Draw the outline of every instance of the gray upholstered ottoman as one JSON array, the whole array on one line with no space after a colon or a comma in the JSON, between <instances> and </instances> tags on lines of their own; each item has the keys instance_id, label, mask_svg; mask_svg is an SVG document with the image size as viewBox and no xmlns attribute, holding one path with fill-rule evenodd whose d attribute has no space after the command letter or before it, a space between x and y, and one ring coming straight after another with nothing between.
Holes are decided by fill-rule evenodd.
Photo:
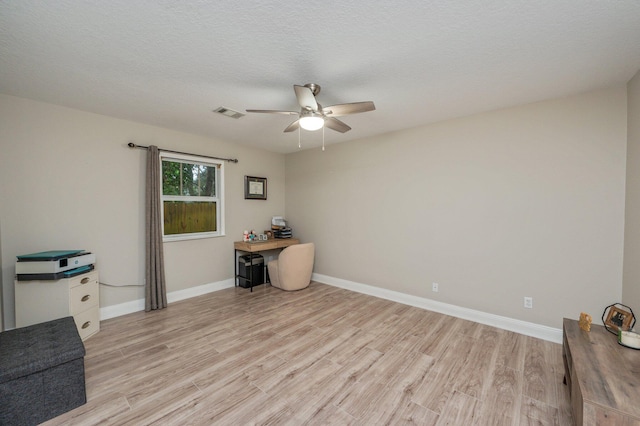
<instances>
[{"instance_id":1,"label":"gray upholstered ottoman","mask_svg":"<svg viewBox=\"0 0 640 426\"><path fill-rule=\"evenodd\" d=\"M64 318L0 333L0 425L34 425L45 421L86 403L84 368L84 360L85 350L72 317Z\"/></svg>"}]
</instances>

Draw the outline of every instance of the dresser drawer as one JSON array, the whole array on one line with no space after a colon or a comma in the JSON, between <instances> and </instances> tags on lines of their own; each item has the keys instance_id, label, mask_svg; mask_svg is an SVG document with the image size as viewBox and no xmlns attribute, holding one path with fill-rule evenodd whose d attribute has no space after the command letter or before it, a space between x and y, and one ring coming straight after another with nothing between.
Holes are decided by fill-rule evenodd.
<instances>
[{"instance_id":1,"label":"dresser drawer","mask_svg":"<svg viewBox=\"0 0 640 426\"><path fill-rule=\"evenodd\" d=\"M98 271L94 270L91 272L67 279L69 280L69 286L72 288L79 286L88 284L92 282L98 282Z\"/></svg>"},{"instance_id":2,"label":"dresser drawer","mask_svg":"<svg viewBox=\"0 0 640 426\"><path fill-rule=\"evenodd\" d=\"M74 315L74 320L78 329L79 334L81 339L84 340L88 337L95 333L99 331L100 326L99 319L99 308L95 307L79 314Z\"/></svg>"},{"instance_id":3,"label":"dresser drawer","mask_svg":"<svg viewBox=\"0 0 640 426\"><path fill-rule=\"evenodd\" d=\"M79 285L70 289L70 311L73 316L86 310L93 307L97 307L99 303L99 287L97 281L92 281L87 284Z\"/></svg>"}]
</instances>

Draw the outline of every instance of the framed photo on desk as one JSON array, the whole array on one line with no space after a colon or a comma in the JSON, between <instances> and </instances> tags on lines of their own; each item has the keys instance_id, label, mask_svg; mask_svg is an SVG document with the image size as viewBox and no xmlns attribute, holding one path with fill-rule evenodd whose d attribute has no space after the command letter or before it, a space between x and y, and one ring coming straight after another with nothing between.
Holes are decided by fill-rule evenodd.
<instances>
[{"instance_id":1,"label":"framed photo on desk","mask_svg":"<svg viewBox=\"0 0 640 426\"><path fill-rule=\"evenodd\" d=\"M250 199L267 200L267 178L250 176L245 176L245 199Z\"/></svg>"}]
</instances>

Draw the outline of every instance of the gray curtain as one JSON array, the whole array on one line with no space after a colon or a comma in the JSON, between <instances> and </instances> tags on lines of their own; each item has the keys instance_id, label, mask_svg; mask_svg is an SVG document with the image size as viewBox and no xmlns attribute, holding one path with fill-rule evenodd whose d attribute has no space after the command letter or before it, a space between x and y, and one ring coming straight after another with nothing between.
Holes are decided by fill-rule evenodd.
<instances>
[{"instance_id":1,"label":"gray curtain","mask_svg":"<svg viewBox=\"0 0 640 426\"><path fill-rule=\"evenodd\" d=\"M146 219L145 258L145 274L146 278L145 287L145 311L164 309L167 305L167 301L164 268L163 249L163 240L161 218L161 212L162 204L160 195L161 185L161 175L158 146L148 146L146 176Z\"/></svg>"}]
</instances>

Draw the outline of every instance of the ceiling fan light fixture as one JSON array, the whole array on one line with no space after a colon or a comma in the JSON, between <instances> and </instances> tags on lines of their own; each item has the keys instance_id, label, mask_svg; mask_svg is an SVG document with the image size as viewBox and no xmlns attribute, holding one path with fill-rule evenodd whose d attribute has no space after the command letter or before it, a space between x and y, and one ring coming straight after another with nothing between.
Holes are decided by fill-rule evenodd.
<instances>
[{"instance_id":1,"label":"ceiling fan light fixture","mask_svg":"<svg viewBox=\"0 0 640 426\"><path fill-rule=\"evenodd\" d=\"M263 113L293 115L297 115L298 119L285 128L283 132L287 133L297 130L303 129L309 131L314 131L322 129L324 134L324 127L342 133L344 133L352 129L348 125L337 118L342 116L376 110L373 101L368 101L337 104L324 108L317 102L316 97L320 91L319 85L309 83L303 86L299 85L294 85L294 91L300 108L300 112L276 110L248 109L246 111L252 113Z\"/></svg>"},{"instance_id":2,"label":"ceiling fan light fixture","mask_svg":"<svg viewBox=\"0 0 640 426\"><path fill-rule=\"evenodd\" d=\"M314 131L319 129L324 126L324 119L321 115L312 114L301 117L299 121L300 127L306 130L310 131Z\"/></svg>"}]
</instances>

